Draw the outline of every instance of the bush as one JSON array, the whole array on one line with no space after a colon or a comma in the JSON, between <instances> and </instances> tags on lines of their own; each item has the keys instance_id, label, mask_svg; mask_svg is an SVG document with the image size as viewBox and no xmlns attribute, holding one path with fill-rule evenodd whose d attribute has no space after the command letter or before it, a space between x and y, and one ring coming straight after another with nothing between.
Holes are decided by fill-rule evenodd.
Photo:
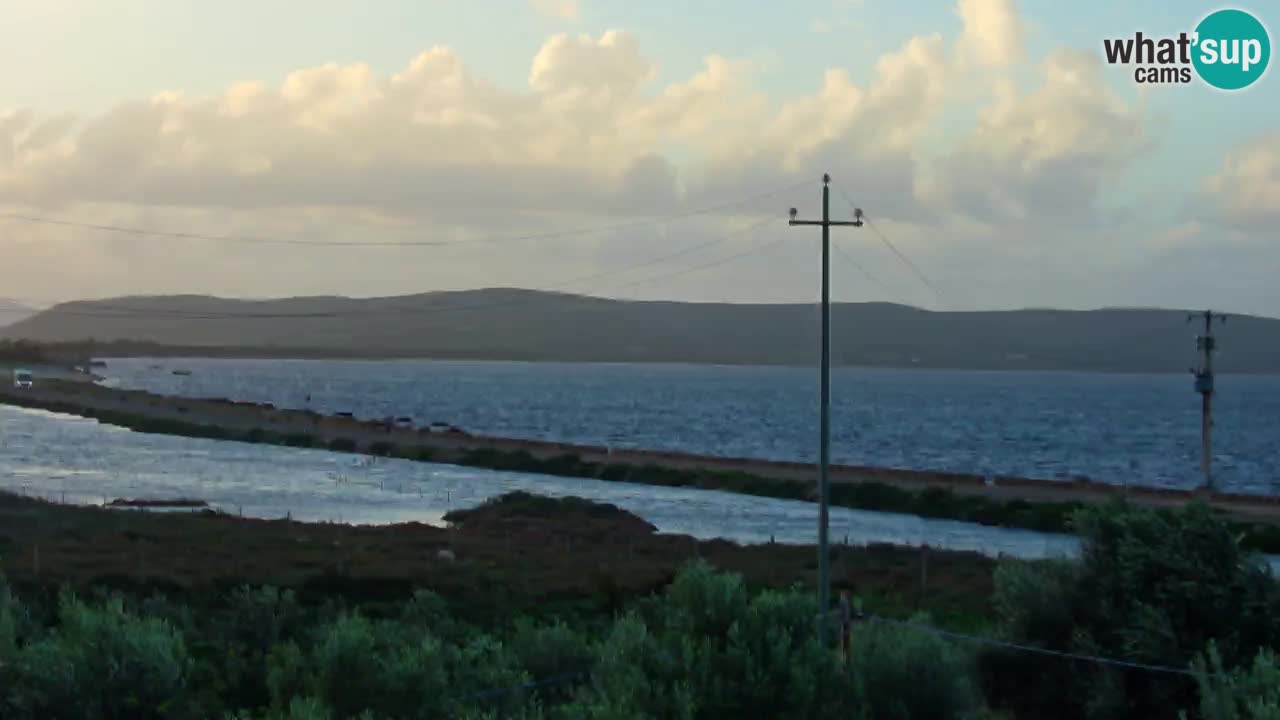
<instances>
[{"instance_id":1,"label":"bush","mask_svg":"<svg viewBox=\"0 0 1280 720\"><path fill-rule=\"evenodd\" d=\"M509 647L518 665L539 687L536 694L548 703L562 702L571 696L573 687L580 683L590 669L593 658L593 650L587 637L562 623L547 625L537 625L525 620L517 622Z\"/></svg>"},{"instance_id":2,"label":"bush","mask_svg":"<svg viewBox=\"0 0 1280 720\"><path fill-rule=\"evenodd\" d=\"M570 717L668 717L701 718L850 717L856 709L854 686L831 651L822 647L815 631L816 608L806 592L765 592L751 598L737 576L717 572L697 561L682 571L663 597L648 610L649 622L633 614L618 622L600 649L593 684L575 697Z\"/></svg>"},{"instance_id":3,"label":"bush","mask_svg":"<svg viewBox=\"0 0 1280 720\"><path fill-rule=\"evenodd\" d=\"M25 625L25 610L17 599L11 592L4 580L0 577L0 666L7 666L14 662L22 629L19 624Z\"/></svg>"},{"instance_id":4,"label":"bush","mask_svg":"<svg viewBox=\"0 0 1280 720\"><path fill-rule=\"evenodd\" d=\"M973 656L955 643L918 630L872 624L857 628L853 644L852 665L860 700L871 718L891 720L948 720L974 717L980 705L980 696L977 689ZM916 621L927 624L929 619L922 615Z\"/></svg>"},{"instance_id":5,"label":"bush","mask_svg":"<svg viewBox=\"0 0 1280 720\"><path fill-rule=\"evenodd\" d=\"M1197 661L1194 668L1200 693L1200 712L1203 720L1280 720L1280 662L1272 651L1260 651L1251 665L1229 673L1224 669L1222 658L1212 643L1204 658Z\"/></svg>"},{"instance_id":6,"label":"bush","mask_svg":"<svg viewBox=\"0 0 1280 720\"><path fill-rule=\"evenodd\" d=\"M269 441L269 433L261 428L254 428L245 433L245 441L251 443L264 443Z\"/></svg>"},{"instance_id":7,"label":"bush","mask_svg":"<svg viewBox=\"0 0 1280 720\"><path fill-rule=\"evenodd\" d=\"M522 687L527 677L514 665L510 653L493 640L480 636L457 646L439 640L427 633L404 633L399 623L374 621L357 614L344 614L321 630L309 649L291 641L274 651L269 662L268 680L275 707L283 708L298 697L316 698L338 718L351 718L367 712L376 717L414 719L461 716L478 696L494 687ZM525 699L518 693L494 699L494 707L516 707Z\"/></svg>"},{"instance_id":8,"label":"bush","mask_svg":"<svg viewBox=\"0 0 1280 720\"><path fill-rule=\"evenodd\" d=\"M236 707L257 707L270 702L270 692L267 684L268 660L273 648L299 636L303 620L302 611L293 592L267 588L241 587L232 592L228 598L229 608L214 621L210 630L222 645L212 654L221 660L216 671L227 699Z\"/></svg>"},{"instance_id":9,"label":"bush","mask_svg":"<svg viewBox=\"0 0 1280 720\"><path fill-rule=\"evenodd\" d=\"M1267 568L1241 550L1229 525L1200 504L1169 513L1135 509L1120 501L1078 513L1074 522L1084 541L1081 563L1023 563L997 571L995 602L1005 635L1015 641L1052 650L1113 657L1138 663L1185 668L1214 640L1228 666L1240 664L1280 639L1280 596ZM1041 657L992 652L982 659L989 699L1028 717L1101 719L1162 716L1172 708L1193 706L1197 689L1186 677Z\"/></svg>"},{"instance_id":10,"label":"bush","mask_svg":"<svg viewBox=\"0 0 1280 720\"><path fill-rule=\"evenodd\" d=\"M355 440L348 438L340 437L332 440L329 444L329 449L335 452L345 452L354 453L357 449L357 444Z\"/></svg>"},{"instance_id":11,"label":"bush","mask_svg":"<svg viewBox=\"0 0 1280 720\"><path fill-rule=\"evenodd\" d=\"M190 662L183 639L166 623L152 619L140 619L125 612L119 598L110 601L98 610L68 595L61 601L60 624L52 633L23 647L18 654L15 678L8 699L6 718L136 720L183 717L190 711L186 698Z\"/></svg>"}]
</instances>

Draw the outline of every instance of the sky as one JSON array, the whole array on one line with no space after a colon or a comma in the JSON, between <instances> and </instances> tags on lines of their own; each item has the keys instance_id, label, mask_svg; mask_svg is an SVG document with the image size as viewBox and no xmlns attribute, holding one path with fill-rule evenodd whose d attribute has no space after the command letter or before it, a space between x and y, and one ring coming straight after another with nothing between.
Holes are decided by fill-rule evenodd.
<instances>
[{"instance_id":1,"label":"sky","mask_svg":"<svg viewBox=\"0 0 1280 720\"><path fill-rule=\"evenodd\" d=\"M816 228L788 228L788 207L809 218L820 216L823 172L832 175L831 213L844 220L857 204L872 225L833 229L832 295L836 300L900 302L939 310L1044 307L1164 306L1280 316L1280 249L1271 230L1280 217L1280 80L1273 72L1245 91L1227 94L1199 84L1142 87L1127 68L1105 65L1102 39L1189 31L1218 5L1187 0L919 0L798 0L794 2L567 0L180 1L0 0L0 251L0 296L42 305L69 299L184 292L255 298L300 295L369 296L488 287L528 287L624 298L733 302L812 302L818 294L821 243ZM1269 2L1235 2L1270 24L1279 13ZM163 233L150 236L83 227L105 225Z\"/></svg>"}]
</instances>

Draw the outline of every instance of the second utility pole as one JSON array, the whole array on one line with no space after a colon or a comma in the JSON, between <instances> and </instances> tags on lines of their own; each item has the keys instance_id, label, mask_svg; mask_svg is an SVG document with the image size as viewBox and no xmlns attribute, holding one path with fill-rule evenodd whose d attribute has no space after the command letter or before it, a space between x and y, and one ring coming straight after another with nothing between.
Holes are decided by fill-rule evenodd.
<instances>
[{"instance_id":1,"label":"second utility pole","mask_svg":"<svg viewBox=\"0 0 1280 720\"><path fill-rule=\"evenodd\" d=\"M829 543L828 539L829 511L830 419L830 243L829 231L831 226L862 226L862 210L855 209L853 221L831 221L829 213L829 174L823 174L822 221L798 220L796 208L790 208L790 226L820 225L822 230L821 307L820 431L819 474L819 527L818 532L819 558L819 632L822 640L825 644L829 638L827 630L830 609L829 592Z\"/></svg>"},{"instance_id":2,"label":"second utility pole","mask_svg":"<svg viewBox=\"0 0 1280 720\"><path fill-rule=\"evenodd\" d=\"M1191 370L1195 377L1195 390L1202 395L1202 446L1201 469L1204 480L1204 487L1209 490L1213 489L1211 470L1212 448L1211 442L1212 432L1212 398L1214 391L1214 371L1212 363L1212 356L1216 349L1216 340L1213 334L1212 324L1214 320L1225 323L1227 316L1207 310L1201 314L1204 321L1204 334L1197 337L1197 349L1202 352L1203 360L1201 367ZM1188 315L1188 323L1196 318L1196 314Z\"/></svg>"}]
</instances>

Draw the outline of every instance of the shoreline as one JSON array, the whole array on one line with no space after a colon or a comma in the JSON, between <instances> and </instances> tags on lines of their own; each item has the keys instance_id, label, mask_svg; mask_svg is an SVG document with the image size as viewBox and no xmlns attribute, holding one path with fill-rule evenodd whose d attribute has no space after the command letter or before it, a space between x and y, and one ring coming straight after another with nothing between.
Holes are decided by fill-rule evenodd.
<instances>
[{"instance_id":1,"label":"shoreline","mask_svg":"<svg viewBox=\"0 0 1280 720\"><path fill-rule=\"evenodd\" d=\"M106 387L88 382L42 378L29 390L0 386L0 403L74 415L143 432L319 449L493 469L667 486L687 486L776 498L815 501L816 466L810 463L712 456L481 436L463 432L395 425L262 404L214 399L192 399ZM995 476L990 483L980 475L833 464L831 471L831 505L866 510L896 512L1047 532L1067 532L1070 515L1081 505L1123 498L1136 505L1165 510L1201 500L1243 525L1248 543L1268 552L1280 552L1280 497Z\"/></svg>"},{"instance_id":2,"label":"shoreline","mask_svg":"<svg viewBox=\"0 0 1280 720\"><path fill-rule=\"evenodd\" d=\"M645 359L569 358L552 356L490 355L463 353L453 354L371 353L320 348L279 348L207 346L152 346L145 343L125 343L120 348L109 343L93 345L71 342L35 343L35 345L76 348L76 352L101 360L178 360L182 359L211 360L333 362L416 362L572 365L700 367L791 369L814 370L810 364L753 360L731 361L702 361L694 359ZM878 370L977 373L1053 373L1087 375L1146 376L1185 376L1186 368L1162 367L1142 368L1110 365L1014 364L989 364L878 362L833 362L832 370ZM1234 370L1218 371L1219 376L1262 377L1280 377L1280 370ZM32 362L48 365L52 361Z\"/></svg>"}]
</instances>

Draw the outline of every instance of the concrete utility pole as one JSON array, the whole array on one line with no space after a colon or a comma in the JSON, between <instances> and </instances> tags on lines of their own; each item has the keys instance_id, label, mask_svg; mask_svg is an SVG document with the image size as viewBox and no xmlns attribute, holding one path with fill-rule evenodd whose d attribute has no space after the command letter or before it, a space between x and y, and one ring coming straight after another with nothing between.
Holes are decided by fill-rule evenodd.
<instances>
[{"instance_id":1,"label":"concrete utility pole","mask_svg":"<svg viewBox=\"0 0 1280 720\"><path fill-rule=\"evenodd\" d=\"M1211 470L1212 398L1214 390L1214 374L1212 362L1212 356L1216 349L1216 340L1211 332L1214 319L1225 324L1226 316L1207 310L1202 313L1188 315L1188 324L1199 315L1204 320L1204 334L1197 336L1197 348L1202 354L1202 364L1200 368L1190 370L1195 376L1195 391L1202 395L1202 453L1201 466L1205 488L1213 489Z\"/></svg>"},{"instance_id":2,"label":"concrete utility pole","mask_svg":"<svg viewBox=\"0 0 1280 720\"><path fill-rule=\"evenodd\" d=\"M830 621L829 578L829 545L828 541L829 517L830 414L830 226L862 227L862 209L855 209L853 221L831 221L829 214L830 174L824 174L822 196L822 221L798 220L796 208L790 208L790 226L822 226L821 333L820 408L819 497L820 504L818 537L819 555L819 632L824 644L829 638L827 628Z\"/></svg>"}]
</instances>

